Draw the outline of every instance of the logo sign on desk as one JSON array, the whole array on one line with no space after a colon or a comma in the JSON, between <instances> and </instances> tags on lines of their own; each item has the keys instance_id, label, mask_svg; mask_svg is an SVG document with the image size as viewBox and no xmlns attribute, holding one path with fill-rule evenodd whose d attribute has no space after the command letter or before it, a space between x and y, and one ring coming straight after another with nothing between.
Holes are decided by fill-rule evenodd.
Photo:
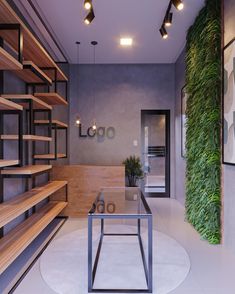
<instances>
[{"instance_id":1,"label":"logo sign on desk","mask_svg":"<svg viewBox=\"0 0 235 294\"><path fill-rule=\"evenodd\" d=\"M99 127L95 130L94 131L92 127L90 127L86 130L83 129L82 124L80 124L79 127L79 137L84 138L90 137L91 138L95 137L102 138L114 139L115 135L115 128L111 126L109 127Z\"/></svg>"}]
</instances>

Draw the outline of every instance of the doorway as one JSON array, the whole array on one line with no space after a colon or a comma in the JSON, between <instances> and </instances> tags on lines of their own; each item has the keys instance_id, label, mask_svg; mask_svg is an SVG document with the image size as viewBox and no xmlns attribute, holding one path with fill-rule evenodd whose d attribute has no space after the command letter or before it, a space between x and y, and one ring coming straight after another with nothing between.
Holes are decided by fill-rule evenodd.
<instances>
[{"instance_id":1,"label":"doorway","mask_svg":"<svg viewBox=\"0 0 235 294\"><path fill-rule=\"evenodd\" d=\"M146 197L170 197L170 110L141 110L141 140L142 162L143 167L144 171L144 178L142 182L142 189Z\"/></svg>"}]
</instances>

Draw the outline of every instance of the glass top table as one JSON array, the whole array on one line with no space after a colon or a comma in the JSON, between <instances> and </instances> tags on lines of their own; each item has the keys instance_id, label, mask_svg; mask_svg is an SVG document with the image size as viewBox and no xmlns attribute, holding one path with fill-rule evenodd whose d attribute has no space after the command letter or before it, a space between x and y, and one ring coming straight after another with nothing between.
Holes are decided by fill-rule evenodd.
<instances>
[{"instance_id":1,"label":"glass top table","mask_svg":"<svg viewBox=\"0 0 235 294\"><path fill-rule=\"evenodd\" d=\"M103 188L96 198L88 214L88 292L129 293L152 293L152 213L145 198L140 189L135 187L129 188ZM133 236L137 238L137 242L139 242L140 249L144 270L147 288L143 289L105 289L97 289L93 287L103 240L103 238L109 236ZM114 232L110 233L106 233L104 223L105 219L131 219L136 220L136 233L120 233ZM100 220L100 234L98 247L93 261L92 251L93 252L92 246L93 242L92 238L93 222L95 220ZM141 220L147 220L147 254L145 254L141 233Z\"/></svg>"}]
</instances>

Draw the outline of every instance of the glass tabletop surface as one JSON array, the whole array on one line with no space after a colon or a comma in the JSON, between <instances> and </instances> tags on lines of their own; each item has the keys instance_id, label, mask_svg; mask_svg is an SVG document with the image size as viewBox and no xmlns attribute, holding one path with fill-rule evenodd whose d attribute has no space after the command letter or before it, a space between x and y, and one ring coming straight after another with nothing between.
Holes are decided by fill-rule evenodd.
<instances>
[{"instance_id":1,"label":"glass tabletop surface","mask_svg":"<svg viewBox=\"0 0 235 294\"><path fill-rule=\"evenodd\" d=\"M98 215L138 215L151 214L151 211L146 201L144 196L139 188L135 187L126 187L124 188L106 188L101 190L93 204L91 210L90 208L89 214Z\"/></svg>"}]
</instances>

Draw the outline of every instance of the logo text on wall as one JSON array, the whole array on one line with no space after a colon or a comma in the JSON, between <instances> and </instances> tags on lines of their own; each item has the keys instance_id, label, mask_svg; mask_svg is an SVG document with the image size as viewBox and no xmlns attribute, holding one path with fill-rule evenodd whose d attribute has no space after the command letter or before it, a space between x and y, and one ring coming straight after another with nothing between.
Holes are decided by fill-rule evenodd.
<instances>
[{"instance_id":1,"label":"logo text on wall","mask_svg":"<svg viewBox=\"0 0 235 294\"><path fill-rule=\"evenodd\" d=\"M97 127L96 131L95 129L94 131L92 127L88 127L87 130L84 130L82 126L82 124L80 124L79 127L79 137L85 138L90 137L90 138L94 138L95 136L99 138L103 138L104 139L105 137L109 139L114 139L116 132L115 133L115 128L111 126L109 127Z\"/></svg>"}]
</instances>

